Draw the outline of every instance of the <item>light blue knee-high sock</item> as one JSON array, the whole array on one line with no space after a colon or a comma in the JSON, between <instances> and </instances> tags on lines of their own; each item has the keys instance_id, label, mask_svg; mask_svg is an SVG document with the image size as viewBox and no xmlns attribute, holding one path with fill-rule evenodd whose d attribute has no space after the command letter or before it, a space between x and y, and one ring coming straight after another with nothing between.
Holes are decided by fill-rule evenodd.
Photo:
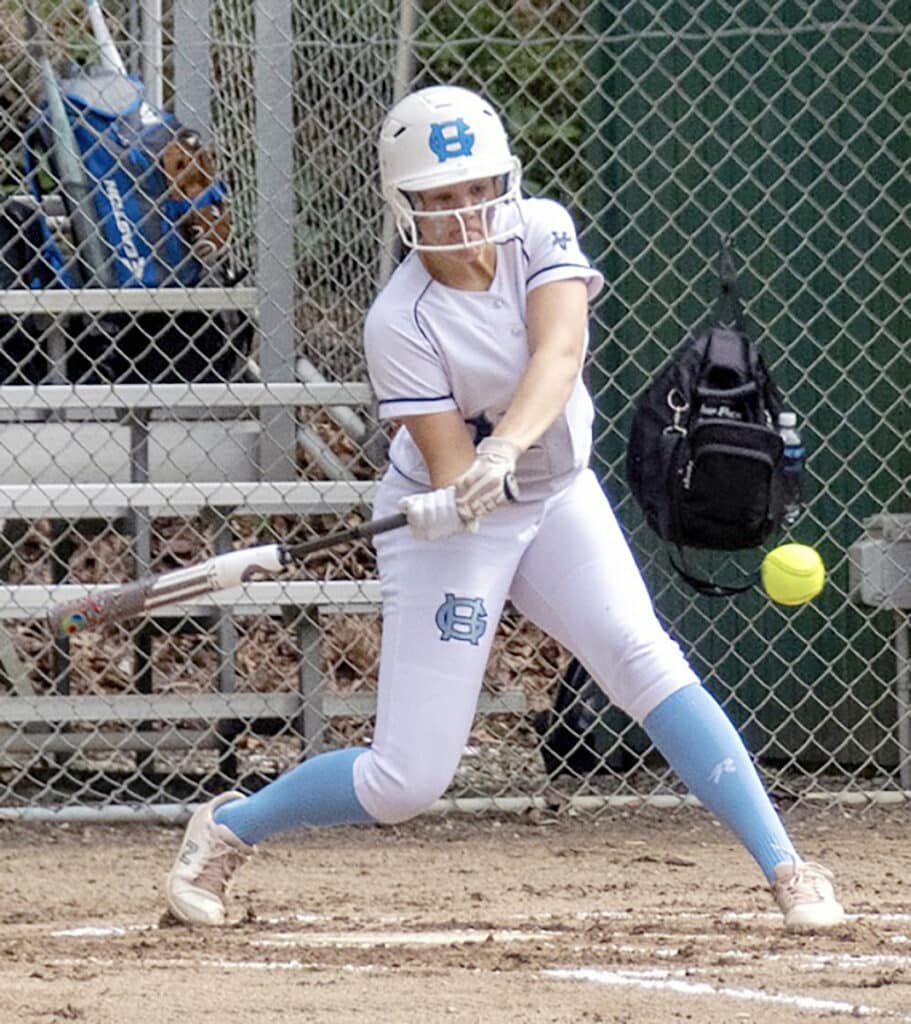
<instances>
[{"instance_id":1,"label":"light blue knee-high sock","mask_svg":"<svg viewBox=\"0 0 911 1024\"><path fill-rule=\"evenodd\" d=\"M799 859L779 817L773 807L739 734L713 697L699 685L690 685L675 692L655 708L644 720L643 727L671 767L690 790L715 817L734 832L757 862L769 880L773 880L775 864Z\"/></svg>"},{"instance_id":2,"label":"light blue knee-high sock","mask_svg":"<svg viewBox=\"0 0 911 1024\"><path fill-rule=\"evenodd\" d=\"M247 844L255 844L279 832L301 827L366 823L375 821L363 808L356 796L353 783L353 763L366 749L359 746L321 754L306 761L282 775L246 799L230 801L217 809L214 815L215 823L225 826Z\"/></svg>"}]
</instances>

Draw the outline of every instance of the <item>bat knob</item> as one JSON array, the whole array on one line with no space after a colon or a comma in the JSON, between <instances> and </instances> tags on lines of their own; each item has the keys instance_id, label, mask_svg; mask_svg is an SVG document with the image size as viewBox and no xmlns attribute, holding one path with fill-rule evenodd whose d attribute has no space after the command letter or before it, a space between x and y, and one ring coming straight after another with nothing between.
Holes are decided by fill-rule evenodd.
<instances>
[{"instance_id":1,"label":"bat knob","mask_svg":"<svg viewBox=\"0 0 911 1024\"><path fill-rule=\"evenodd\" d=\"M514 473L508 473L504 478L504 490L507 500L511 502L515 502L519 500L520 494L520 490Z\"/></svg>"},{"instance_id":2,"label":"bat knob","mask_svg":"<svg viewBox=\"0 0 911 1024\"><path fill-rule=\"evenodd\" d=\"M52 633L56 636L65 637L74 635L93 626L100 609L91 599L86 598L52 606L48 611L47 620Z\"/></svg>"}]
</instances>

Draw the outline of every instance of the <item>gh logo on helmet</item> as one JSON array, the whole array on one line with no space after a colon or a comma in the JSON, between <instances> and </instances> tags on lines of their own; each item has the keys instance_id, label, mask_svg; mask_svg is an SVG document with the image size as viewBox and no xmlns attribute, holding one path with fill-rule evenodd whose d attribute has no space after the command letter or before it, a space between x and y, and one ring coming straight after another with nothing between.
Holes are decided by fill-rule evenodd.
<instances>
[{"instance_id":1,"label":"gh logo on helmet","mask_svg":"<svg viewBox=\"0 0 911 1024\"><path fill-rule=\"evenodd\" d=\"M471 155L475 137L462 118L456 120L432 124L429 139L429 147L441 163L448 159Z\"/></svg>"}]
</instances>

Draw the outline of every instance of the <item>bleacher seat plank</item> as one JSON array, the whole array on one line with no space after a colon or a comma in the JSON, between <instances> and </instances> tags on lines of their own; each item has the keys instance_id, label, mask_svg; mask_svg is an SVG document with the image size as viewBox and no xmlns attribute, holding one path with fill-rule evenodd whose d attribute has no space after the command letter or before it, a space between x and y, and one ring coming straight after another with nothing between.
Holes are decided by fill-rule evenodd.
<instances>
[{"instance_id":1,"label":"bleacher seat plank","mask_svg":"<svg viewBox=\"0 0 911 1024\"><path fill-rule=\"evenodd\" d=\"M130 508L140 508L155 516L190 516L205 508L224 508L236 513L277 514L292 512L296 515L314 514L345 510L372 502L376 489L374 481L296 481L110 483L6 484L0 487L0 518L25 518L58 517L63 518L118 517Z\"/></svg>"},{"instance_id":2,"label":"bleacher seat plank","mask_svg":"<svg viewBox=\"0 0 911 1024\"><path fill-rule=\"evenodd\" d=\"M205 287L183 288L124 288L108 289L96 288L31 290L27 289L0 290L0 312L10 315L45 315L58 316L122 312L136 313L151 312L212 312L234 310L256 313L257 305L257 289L250 287Z\"/></svg>"},{"instance_id":3,"label":"bleacher seat plank","mask_svg":"<svg viewBox=\"0 0 911 1024\"><path fill-rule=\"evenodd\" d=\"M370 404L372 394L369 384L358 382L330 383L286 382L220 383L41 385L0 385L0 410L52 410L56 412L82 410L94 413L101 409L174 411L242 407L269 406L311 406Z\"/></svg>"},{"instance_id":4,"label":"bleacher seat plank","mask_svg":"<svg viewBox=\"0 0 911 1024\"><path fill-rule=\"evenodd\" d=\"M150 616L157 619L173 619L222 609L236 615L277 615L289 607L314 607L327 612L353 612L378 611L380 606L380 583L374 579L357 580L343 579L325 581L292 579L249 582L240 587L212 593L178 604L164 606L151 612ZM82 584L0 584L0 620L42 619L52 603L74 600L90 593L99 593L113 589L113 584L90 586Z\"/></svg>"},{"instance_id":5,"label":"bleacher seat plank","mask_svg":"<svg viewBox=\"0 0 911 1024\"><path fill-rule=\"evenodd\" d=\"M40 722L47 724L114 722L173 722L235 718L250 721L267 718L292 719L303 712L305 706L301 695L296 693L235 692L231 693L161 694L95 696L91 695L25 697L0 697L0 721L10 725ZM330 717L339 716L366 717L374 712L377 697L372 691L348 694L324 694L321 699L321 714ZM526 704L524 693L516 689L498 693L482 691L477 708L482 712L524 712Z\"/></svg>"}]
</instances>

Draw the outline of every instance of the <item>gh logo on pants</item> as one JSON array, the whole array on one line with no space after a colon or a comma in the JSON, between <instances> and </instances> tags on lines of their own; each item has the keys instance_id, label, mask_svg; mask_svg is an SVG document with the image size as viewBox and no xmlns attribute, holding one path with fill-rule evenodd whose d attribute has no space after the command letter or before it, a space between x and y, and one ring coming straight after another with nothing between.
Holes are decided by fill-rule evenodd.
<instances>
[{"instance_id":1,"label":"gh logo on pants","mask_svg":"<svg viewBox=\"0 0 911 1024\"><path fill-rule=\"evenodd\" d=\"M482 598L471 598L457 597L451 593L446 593L445 600L437 610L435 620L442 641L458 640L477 645L487 628L487 615Z\"/></svg>"}]
</instances>

